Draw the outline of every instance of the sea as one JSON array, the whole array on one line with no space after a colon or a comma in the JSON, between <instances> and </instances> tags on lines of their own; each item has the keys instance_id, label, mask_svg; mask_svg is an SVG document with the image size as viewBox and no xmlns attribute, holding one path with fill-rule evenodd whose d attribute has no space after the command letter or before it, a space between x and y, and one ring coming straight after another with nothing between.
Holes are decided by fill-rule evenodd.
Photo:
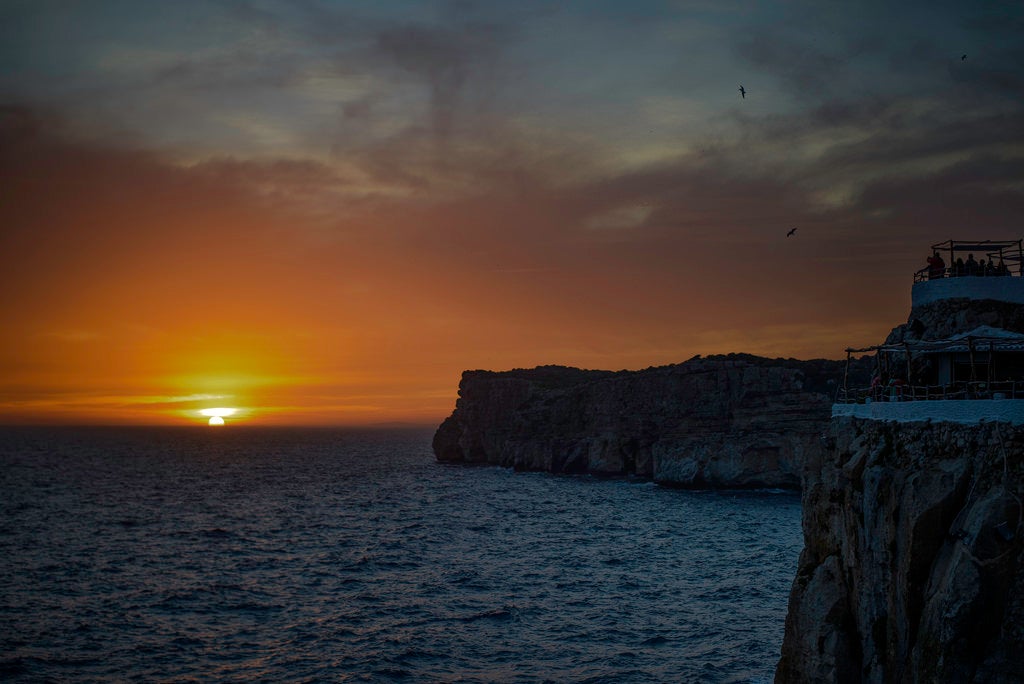
<instances>
[{"instance_id":1,"label":"sea","mask_svg":"<svg viewBox=\"0 0 1024 684\"><path fill-rule=\"evenodd\" d=\"M0 428L0 678L6 681L293 682L770 682L780 652L788 594L802 544L799 495L778 491L692 491L662 487L643 480L523 473L495 467L444 465L432 458L430 429L275 429L232 426L221 428Z\"/></svg>"}]
</instances>

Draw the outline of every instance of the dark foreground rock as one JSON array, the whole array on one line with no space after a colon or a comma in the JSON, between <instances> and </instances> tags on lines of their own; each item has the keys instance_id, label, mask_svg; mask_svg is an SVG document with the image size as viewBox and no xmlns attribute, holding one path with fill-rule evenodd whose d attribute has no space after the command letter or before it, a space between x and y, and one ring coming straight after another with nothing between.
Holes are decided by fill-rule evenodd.
<instances>
[{"instance_id":1,"label":"dark foreground rock","mask_svg":"<svg viewBox=\"0 0 1024 684\"><path fill-rule=\"evenodd\" d=\"M791 595L782 655L776 674L776 682L1024 682L1024 532L1020 494L1024 485L1024 427L1005 424L898 423L837 417L831 424L830 448L809 454L803 497L803 524L805 543Z\"/></svg>"},{"instance_id":2,"label":"dark foreground rock","mask_svg":"<svg viewBox=\"0 0 1024 684\"><path fill-rule=\"evenodd\" d=\"M1024 426L986 421L970 424L933 421L905 422L842 417L831 420L826 449L808 453L803 476L803 526L805 542L790 597L781 659L776 672L776 682L923 683L963 682L990 683L1024 683ZM892 329L887 342L945 339L986 325L1024 333L1024 307L1014 303L959 298L913 308L907 323ZM907 359L898 357L888 365L899 367Z\"/></svg>"},{"instance_id":3,"label":"dark foreground rock","mask_svg":"<svg viewBox=\"0 0 1024 684\"><path fill-rule=\"evenodd\" d=\"M746 354L695 358L681 364L631 372L588 371L553 366L503 372L469 371L463 374L455 411L439 428L432 443L437 459L446 462L485 463L526 470L644 476L665 484L690 487L799 488L802 462L819 454L837 384L842 384L845 362L820 360L766 359ZM866 384L867 361L854 365L854 373Z\"/></svg>"}]
</instances>

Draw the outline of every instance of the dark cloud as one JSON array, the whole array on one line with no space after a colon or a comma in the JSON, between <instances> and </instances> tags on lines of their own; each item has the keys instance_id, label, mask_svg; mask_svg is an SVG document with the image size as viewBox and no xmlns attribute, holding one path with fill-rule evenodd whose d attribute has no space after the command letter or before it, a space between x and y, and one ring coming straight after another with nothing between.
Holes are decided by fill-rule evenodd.
<instances>
[{"instance_id":1,"label":"dark cloud","mask_svg":"<svg viewBox=\"0 0 1024 684\"><path fill-rule=\"evenodd\" d=\"M882 211L889 217L892 224L926 235L958 238L963 235L1001 239L1019 237L1020 229L1019 218L1024 210L1024 188L1012 179L1024 178L1024 158L1008 159L990 155L978 155L968 160L928 173L921 173L910 177L896 175L876 181L867 186L857 199L856 208L866 213Z\"/></svg>"},{"instance_id":2,"label":"dark cloud","mask_svg":"<svg viewBox=\"0 0 1024 684\"><path fill-rule=\"evenodd\" d=\"M505 46L515 38L518 11L485 12L480 3L461 1L438 3L434 20L410 21L387 16L357 13L351 9L306 0L290 4L285 11L275 12L241 0L228 3L232 13L271 37L282 37L282 26L287 26L298 36L323 49L330 57L334 71L345 75L368 74L385 77L382 87L391 87L395 82L386 72L395 69L407 79L422 83L429 92L428 124L437 137L448 138L461 108L472 104L476 116L493 86L501 80L499 62ZM209 64L186 61L166 71L164 77L191 77L197 70L216 81L214 71L219 68L227 72L242 71L253 76L263 72L266 85L286 85L306 60L303 45L290 45L284 55L260 56L258 44L247 52L228 56ZM386 98L381 92L343 105L343 116L349 123L365 121L375 105Z\"/></svg>"},{"instance_id":3,"label":"dark cloud","mask_svg":"<svg viewBox=\"0 0 1024 684\"><path fill-rule=\"evenodd\" d=\"M158 91L164 88L201 91L221 91L225 89L270 88L284 88L295 84L302 74L301 64L274 51L253 47L233 51L223 55L198 58L187 57L167 66L158 68L138 86Z\"/></svg>"},{"instance_id":4,"label":"dark cloud","mask_svg":"<svg viewBox=\"0 0 1024 684\"><path fill-rule=\"evenodd\" d=\"M778 77L797 96L813 99L824 99L834 92L843 90L846 71L851 61L860 51L845 49L840 45L819 46L811 43L809 39L804 39L781 32L768 30L744 39L737 44L737 51L741 57L760 70Z\"/></svg>"},{"instance_id":5,"label":"dark cloud","mask_svg":"<svg viewBox=\"0 0 1024 684\"><path fill-rule=\"evenodd\" d=\"M1019 112L995 113L979 115L967 114L959 117L938 113L913 117L897 112L892 116L882 116L867 130L870 134L856 143L837 145L823 158L825 164L842 166L853 165L873 165L884 170L884 165L926 160L951 155L971 154L977 152L988 154L995 150L1012 151L1024 134L1024 108Z\"/></svg>"},{"instance_id":6,"label":"dark cloud","mask_svg":"<svg viewBox=\"0 0 1024 684\"><path fill-rule=\"evenodd\" d=\"M377 35L376 48L404 71L424 79L430 87L430 117L433 133L444 140L450 135L457 113L462 105L469 79L496 79L495 70L502 44L509 39L509 28L493 24L473 22L454 26L430 27L409 24L387 28Z\"/></svg>"},{"instance_id":7,"label":"dark cloud","mask_svg":"<svg viewBox=\"0 0 1024 684\"><path fill-rule=\"evenodd\" d=\"M658 310L699 291L699 301L686 304L691 320L714 326L714 311L726 311L751 326L768 311L791 322L828 318L837 301L853 306L864 295L855 265L836 267L837 260L873 244L888 254L914 254L935 239L1006 229L1020 212L1020 109L1002 102L999 107L943 108L912 93L825 96L848 75L849 61L870 46L824 48L765 35L746 41L743 53L801 88L819 88L815 107L733 118L731 133L693 144L700 151L646 164L616 165L586 142L540 129L525 131L496 116L478 127L455 125L494 69L498 69L517 33L507 25L470 19L439 25L375 19L370 34L352 27L350 16L330 13L320 23L364 36L362 43L330 53L351 69L376 68L422 84L430 93L429 115L372 138L334 139L336 166L298 159L250 160L221 157L185 168L165 163L156 153L49 141L55 177L66 192L84 182L71 171L97 167L70 204L93 216L113 206L110 187L126 198L137 218L151 215L143 207L170 202L196 211L173 222L195 237L227 208L248 218L225 223L264 225L253 217L263 211L281 226L293 220L295 207L314 207L350 248L380 261L380 273L400 283L407 273L432 281L421 295L452 302L468 291L501 297L536 297L540 309L598 322L604 302L611 302L634 322L654 319ZM373 92L346 105L343 116L351 123L372 127L384 102ZM46 134L26 110L11 110L6 128L22 139ZM27 158L41 159L43 146L9 149L10 175L22 174ZM536 283L518 283L516 294L484 274L534 274ZM285 229L299 242L325 234L323 221L314 229L299 220ZM794 226L801 228L800 241L777 242ZM814 290L801 286L810 278L830 285ZM282 229L263 227L268 240L278 239ZM570 293L563 298L546 290L556 285ZM163 245L157 238L143 237L141 245ZM20 199L26 213L41 205ZM25 196L42 197L38 186ZM215 61L210 68L232 68Z\"/></svg>"},{"instance_id":8,"label":"dark cloud","mask_svg":"<svg viewBox=\"0 0 1024 684\"><path fill-rule=\"evenodd\" d=\"M893 98L871 97L858 100L840 99L828 99L808 112L809 124L812 128L829 128L834 129L846 126L871 126L893 115ZM793 121L786 121L787 126L793 128Z\"/></svg>"},{"instance_id":9,"label":"dark cloud","mask_svg":"<svg viewBox=\"0 0 1024 684\"><path fill-rule=\"evenodd\" d=\"M967 61L951 60L947 67L947 72L951 81L958 85L961 96L961 104L965 99L982 97L986 102L997 98L1012 98L1018 101L1024 97L1024 47L1006 50L999 50L989 53L977 53Z\"/></svg>"},{"instance_id":10,"label":"dark cloud","mask_svg":"<svg viewBox=\"0 0 1024 684\"><path fill-rule=\"evenodd\" d=\"M6 143L18 143L35 138L47 130L55 127L55 120L51 117L45 117L37 112L33 108L23 105L8 105L0 105L0 136Z\"/></svg>"}]
</instances>

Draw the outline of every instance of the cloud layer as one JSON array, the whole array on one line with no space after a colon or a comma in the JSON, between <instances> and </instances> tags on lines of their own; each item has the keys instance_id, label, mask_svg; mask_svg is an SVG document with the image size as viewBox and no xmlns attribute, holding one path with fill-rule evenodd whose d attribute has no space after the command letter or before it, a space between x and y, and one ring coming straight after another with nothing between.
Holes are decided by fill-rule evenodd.
<instances>
[{"instance_id":1,"label":"cloud layer","mask_svg":"<svg viewBox=\"0 0 1024 684\"><path fill-rule=\"evenodd\" d=\"M338 3L183 5L161 18L135 7L127 17L96 3L88 18L17 4L4 9L11 69L1 79L0 147L2 248L0 313L9 324L0 352L0 415L11 419L158 420L173 402L138 397L234 396L267 422L354 422L397 419L436 420L450 410L460 370L554 363L613 368L677 362L697 353L740 351L788 356L839 356L845 346L875 343L908 312L910 274L922 265L930 244L945 239L1017 238L1024 203L1022 57L1012 35L1020 16L997 16L988 8L905 8L873 32L882 12L817 14L795 5L762 6L752 15L659 3L621 6L446 3L374 10ZM53 42L53 60L45 61L28 44Z\"/></svg>"}]
</instances>

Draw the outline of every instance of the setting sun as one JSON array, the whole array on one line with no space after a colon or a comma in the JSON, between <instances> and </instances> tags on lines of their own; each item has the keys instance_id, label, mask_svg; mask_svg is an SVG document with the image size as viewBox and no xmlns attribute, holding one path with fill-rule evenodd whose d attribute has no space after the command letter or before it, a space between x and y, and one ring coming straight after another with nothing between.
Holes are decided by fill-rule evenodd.
<instances>
[{"instance_id":1,"label":"setting sun","mask_svg":"<svg viewBox=\"0 0 1024 684\"><path fill-rule=\"evenodd\" d=\"M221 426L225 425L224 417L232 416L239 412L237 408L218 407L216 408L208 408L199 410L198 413L203 416L209 417L208 425L212 426Z\"/></svg>"}]
</instances>

